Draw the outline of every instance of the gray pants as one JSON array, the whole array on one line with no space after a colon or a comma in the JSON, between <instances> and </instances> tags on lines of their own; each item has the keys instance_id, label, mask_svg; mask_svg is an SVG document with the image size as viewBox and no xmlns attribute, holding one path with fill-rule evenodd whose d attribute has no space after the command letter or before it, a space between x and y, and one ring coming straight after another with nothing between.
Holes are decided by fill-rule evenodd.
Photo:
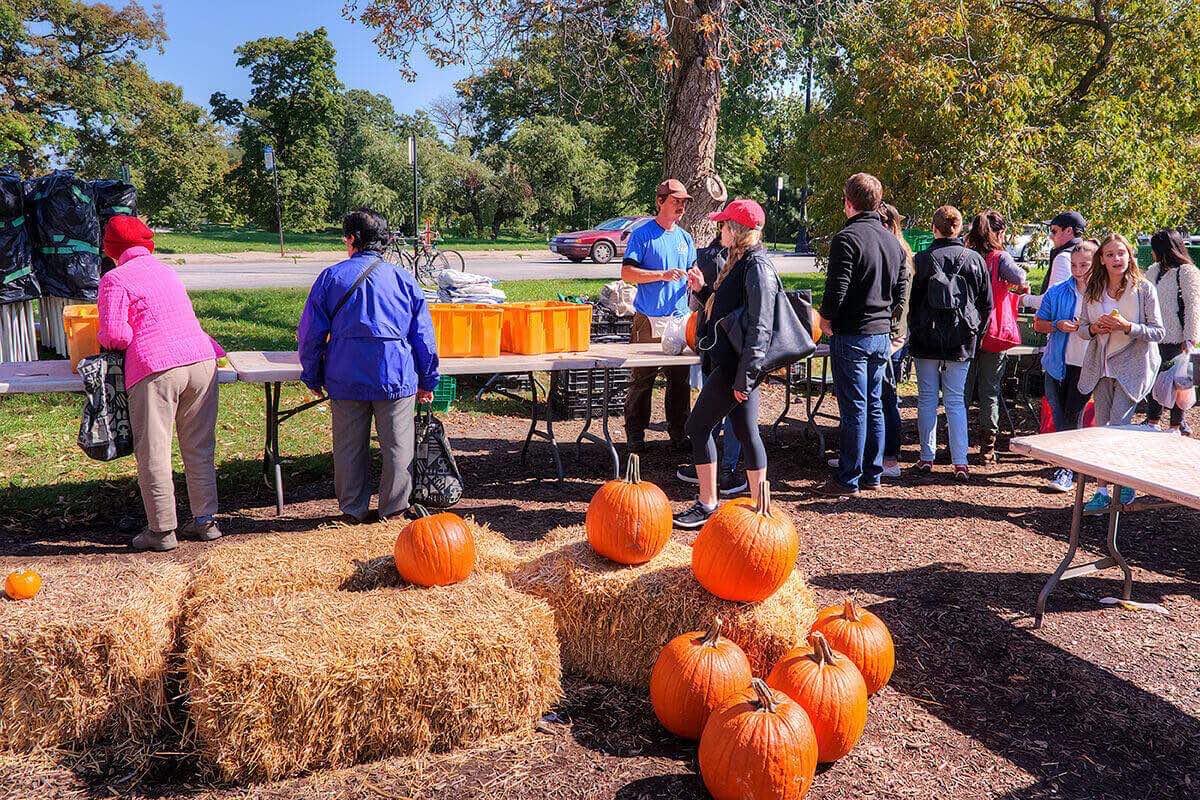
<instances>
[{"instance_id":1,"label":"gray pants","mask_svg":"<svg viewBox=\"0 0 1200 800\"><path fill-rule=\"evenodd\" d=\"M979 349L972 360L966 383L966 396L968 403L974 398L978 400L980 430L994 438L999 428L999 402L1002 379L1005 367L1004 353L993 353Z\"/></svg>"},{"instance_id":2,"label":"gray pants","mask_svg":"<svg viewBox=\"0 0 1200 800\"><path fill-rule=\"evenodd\" d=\"M341 512L362 520L368 512L372 493L370 483L371 472L370 445L371 422L374 417L382 459L378 509L381 516L395 516L408 509L412 483L410 470L414 455L414 427L415 395L390 401L331 400L335 489Z\"/></svg>"},{"instance_id":3,"label":"gray pants","mask_svg":"<svg viewBox=\"0 0 1200 800\"><path fill-rule=\"evenodd\" d=\"M1130 397L1119 384L1116 379L1104 377L1100 379L1093 392L1095 422L1095 426L1116 425L1125 425L1130 424L1138 401Z\"/></svg>"}]
</instances>

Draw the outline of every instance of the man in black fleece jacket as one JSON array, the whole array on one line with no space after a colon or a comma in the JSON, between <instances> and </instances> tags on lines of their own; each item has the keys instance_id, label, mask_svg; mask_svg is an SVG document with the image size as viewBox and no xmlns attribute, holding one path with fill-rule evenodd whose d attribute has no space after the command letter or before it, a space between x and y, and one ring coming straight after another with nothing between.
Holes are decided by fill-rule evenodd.
<instances>
[{"instance_id":1,"label":"man in black fleece jacket","mask_svg":"<svg viewBox=\"0 0 1200 800\"><path fill-rule=\"evenodd\" d=\"M836 475L816 490L830 497L855 495L861 489L873 489L879 486L883 466L884 426L881 392L889 361L892 336L899 333L899 318L908 278L904 252L895 234L884 228L876 210L882 201L882 186L878 179L866 173L857 173L847 181L844 190L844 209L849 222L832 240L824 294L820 310L822 331L831 337L830 354L834 386L841 416L839 461Z\"/></svg>"}]
</instances>

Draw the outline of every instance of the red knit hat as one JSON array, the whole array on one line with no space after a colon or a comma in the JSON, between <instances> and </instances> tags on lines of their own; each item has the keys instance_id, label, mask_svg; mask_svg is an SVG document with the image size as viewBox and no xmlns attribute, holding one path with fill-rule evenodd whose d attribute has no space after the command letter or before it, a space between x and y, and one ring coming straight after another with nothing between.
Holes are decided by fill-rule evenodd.
<instances>
[{"instance_id":1,"label":"red knit hat","mask_svg":"<svg viewBox=\"0 0 1200 800\"><path fill-rule=\"evenodd\" d=\"M136 216L115 216L109 222L105 229L103 236L103 249L106 254L115 261L129 248L137 246L146 247L149 251L154 252L153 231Z\"/></svg>"}]
</instances>

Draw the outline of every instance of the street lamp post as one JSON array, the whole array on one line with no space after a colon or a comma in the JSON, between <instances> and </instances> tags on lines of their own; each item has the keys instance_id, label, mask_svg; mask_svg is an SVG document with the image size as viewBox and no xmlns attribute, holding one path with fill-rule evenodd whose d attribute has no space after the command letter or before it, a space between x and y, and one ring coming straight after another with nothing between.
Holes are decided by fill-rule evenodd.
<instances>
[{"instance_id":1,"label":"street lamp post","mask_svg":"<svg viewBox=\"0 0 1200 800\"><path fill-rule=\"evenodd\" d=\"M282 223L281 199L280 194L277 168L273 148L271 145L265 145L263 151L265 168L272 174L275 196L275 203L277 218L277 226L279 235L280 253L281 257L285 257L285 252L284 233Z\"/></svg>"}]
</instances>

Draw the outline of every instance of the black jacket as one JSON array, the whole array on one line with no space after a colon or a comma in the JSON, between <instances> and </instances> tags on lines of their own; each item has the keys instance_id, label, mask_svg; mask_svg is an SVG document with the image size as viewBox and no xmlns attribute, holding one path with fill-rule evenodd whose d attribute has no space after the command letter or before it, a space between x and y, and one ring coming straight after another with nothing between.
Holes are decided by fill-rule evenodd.
<instances>
[{"instance_id":1,"label":"black jacket","mask_svg":"<svg viewBox=\"0 0 1200 800\"><path fill-rule=\"evenodd\" d=\"M915 270L909 309L909 350L913 357L961 362L973 358L980 340L987 329L992 307L990 274L983 256L964 246L961 239L936 239L929 249L915 255ZM945 323L945 311L931 308L928 300L929 282L936 267L949 276L957 273L962 277L956 282L962 293L963 308L957 309L950 326Z\"/></svg>"},{"instance_id":2,"label":"black jacket","mask_svg":"<svg viewBox=\"0 0 1200 800\"><path fill-rule=\"evenodd\" d=\"M890 334L894 337L899 335L899 319L908 280L905 254L896 236L882 225L880 216L873 212L865 212L850 218L845 226L832 239L824 294L820 310L822 316L830 321L835 334L856 335Z\"/></svg>"},{"instance_id":3,"label":"black jacket","mask_svg":"<svg viewBox=\"0 0 1200 800\"><path fill-rule=\"evenodd\" d=\"M701 317L697 327L698 342L703 352L704 369L706 373L718 367L736 367L733 385L734 390L748 392L764 379L760 366L773 335L776 296L780 288L780 280L766 251L760 246L747 251L737 262L715 293L711 320ZM735 352L724 335L716 333L716 323L733 312L737 314L743 333L743 348L740 355ZM706 276L706 285L697 296L702 304L713 294Z\"/></svg>"}]
</instances>

